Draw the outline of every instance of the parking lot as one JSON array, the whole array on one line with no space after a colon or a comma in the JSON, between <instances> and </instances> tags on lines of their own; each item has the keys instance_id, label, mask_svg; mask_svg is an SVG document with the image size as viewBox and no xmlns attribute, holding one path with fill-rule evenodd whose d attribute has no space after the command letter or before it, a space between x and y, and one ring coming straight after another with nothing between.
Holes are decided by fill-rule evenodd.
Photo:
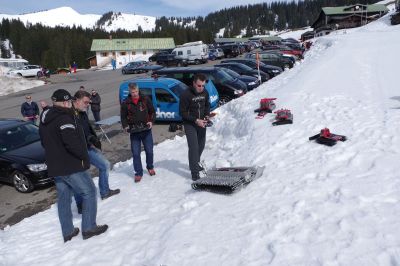
<instances>
[{"instance_id":1,"label":"parking lot","mask_svg":"<svg viewBox=\"0 0 400 266\"><path fill-rule=\"evenodd\" d=\"M50 97L55 89L65 89L73 93L82 85L88 90L93 88L97 90L102 98L101 111L102 119L119 114L118 90L120 82L140 76L145 76L149 74L122 75L120 70L113 71L111 70L98 71L88 70L83 70L71 75L53 75L49 80L48 84L25 91L21 91L10 95L0 97L0 109L1 117L8 118L21 118L20 107L24 101L24 97L27 93L31 94L34 101L45 100L50 103ZM0 229L2 229L7 225L15 224L23 219L43 210L50 207L56 200L55 188L53 186L38 189L31 193L27 194L18 193L11 185L0 184ZM109 129L112 143L103 142L105 156L113 163L128 160L131 156L128 136L121 132L120 125L116 124ZM155 143L159 143L166 139L171 137L180 132L174 133L168 132L168 124L164 123L157 123L153 129L153 136ZM203 65L213 65L220 62L216 60ZM97 176L97 171L92 171L93 175ZM90 113L88 118L93 119Z\"/></svg>"}]
</instances>

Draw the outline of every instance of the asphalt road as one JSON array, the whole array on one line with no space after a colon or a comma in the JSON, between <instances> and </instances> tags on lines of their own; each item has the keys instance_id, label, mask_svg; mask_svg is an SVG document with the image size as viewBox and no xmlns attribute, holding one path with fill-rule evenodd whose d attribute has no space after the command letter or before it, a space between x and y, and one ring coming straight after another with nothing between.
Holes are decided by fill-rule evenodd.
<instances>
[{"instance_id":1,"label":"asphalt road","mask_svg":"<svg viewBox=\"0 0 400 266\"><path fill-rule=\"evenodd\" d=\"M96 89L99 93L102 99L101 109L101 116L103 119L114 115L119 115L118 89L121 82L139 76L137 75L122 75L119 70L115 71L110 70L102 71L83 70L75 74L67 75L54 75L49 79L49 83L45 85L5 96L0 97L0 117L5 118L21 118L20 107L24 101L24 97L27 93L31 94L34 101L46 100L50 104L50 98L53 92L57 89L66 89L73 95L81 85L85 86L86 90ZM12 186L0 183L0 229L2 229L7 225L15 224L23 219L39 212L47 208L56 201L56 195L54 186L40 188L31 193L27 194L18 193ZM120 132L120 125L118 124L109 129L112 143L103 142L103 150L106 156L113 164L120 161L124 161L131 157L129 142L129 137ZM168 138L174 137L175 133L168 132L168 124L156 124L153 128L153 136L155 143L159 143ZM92 171L93 174L97 176L97 171ZM94 118L90 113L90 119Z\"/></svg>"}]
</instances>

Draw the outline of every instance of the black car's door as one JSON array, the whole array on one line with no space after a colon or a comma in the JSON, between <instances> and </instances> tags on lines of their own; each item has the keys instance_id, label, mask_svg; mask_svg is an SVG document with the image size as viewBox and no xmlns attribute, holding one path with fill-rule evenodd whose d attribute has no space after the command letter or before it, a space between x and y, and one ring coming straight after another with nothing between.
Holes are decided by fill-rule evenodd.
<instances>
[{"instance_id":1,"label":"black car's door","mask_svg":"<svg viewBox=\"0 0 400 266\"><path fill-rule=\"evenodd\" d=\"M10 176L12 168L11 167L11 163L9 160L2 157L0 153L0 181L6 182L9 183L12 181Z\"/></svg>"}]
</instances>

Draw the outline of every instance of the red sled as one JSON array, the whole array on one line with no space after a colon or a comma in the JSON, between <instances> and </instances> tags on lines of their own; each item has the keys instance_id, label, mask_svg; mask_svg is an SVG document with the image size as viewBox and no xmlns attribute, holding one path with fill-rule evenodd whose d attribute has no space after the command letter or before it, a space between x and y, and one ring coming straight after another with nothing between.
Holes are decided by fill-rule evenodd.
<instances>
[{"instance_id":1,"label":"red sled","mask_svg":"<svg viewBox=\"0 0 400 266\"><path fill-rule=\"evenodd\" d=\"M331 133L329 129L327 128L323 128L320 133L308 138L310 141L315 140L317 143L328 146L332 146L336 145L337 141L341 141L343 142L347 140L347 137L345 136Z\"/></svg>"},{"instance_id":2,"label":"red sled","mask_svg":"<svg viewBox=\"0 0 400 266\"><path fill-rule=\"evenodd\" d=\"M293 115L290 110L286 109L281 109L273 113L277 114L276 115L275 120L272 124L274 126L278 125L291 124L293 123Z\"/></svg>"}]
</instances>

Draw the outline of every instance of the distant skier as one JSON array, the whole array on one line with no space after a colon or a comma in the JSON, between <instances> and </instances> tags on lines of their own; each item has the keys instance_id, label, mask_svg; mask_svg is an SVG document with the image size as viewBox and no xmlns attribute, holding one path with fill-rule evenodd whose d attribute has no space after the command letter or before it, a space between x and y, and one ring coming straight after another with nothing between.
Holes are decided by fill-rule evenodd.
<instances>
[{"instance_id":1,"label":"distant skier","mask_svg":"<svg viewBox=\"0 0 400 266\"><path fill-rule=\"evenodd\" d=\"M36 122L39 117L39 108L36 102L32 101L32 96L30 95L26 95L25 97L26 101L21 105L21 113L23 117L26 121L30 121L34 124L36 124Z\"/></svg>"},{"instance_id":2,"label":"distant skier","mask_svg":"<svg viewBox=\"0 0 400 266\"><path fill-rule=\"evenodd\" d=\"M189 160L189 165L191 172L192 180L195 181L200 178L199 172L203 170L201 166L199 165L201 156L205 146L206 140L206 132L207 118L210 114L209 94L205 88L206 76L202 74L198 74L193 77L193 86L189 89L183 92L180 97L180 106L179 110L183 121L189 150L188 154Z\"/></svg>"},{"instance_id":3,"label":"distant skier","mask_svg":"<svg viewBox=\"0 0 400 266\"><path fill-rule=\"evenodd\" d=\"M155 111L151 100L146 96L140 94L139 89L136 83L129 83L129 93L126 99L122 102L120 116L121 114L121 121L124 131L130 133L131 147L133 158L133 164L135 172L135 176L134 178L135 182L140 182L143 175L143 171L141 159L141 144L143 143L146 156L146 167L151 176L155 175L155 172L153 162L154 157L153 152L153 143L152 128L155 117Z\"/></svg>"}]
</instances>

